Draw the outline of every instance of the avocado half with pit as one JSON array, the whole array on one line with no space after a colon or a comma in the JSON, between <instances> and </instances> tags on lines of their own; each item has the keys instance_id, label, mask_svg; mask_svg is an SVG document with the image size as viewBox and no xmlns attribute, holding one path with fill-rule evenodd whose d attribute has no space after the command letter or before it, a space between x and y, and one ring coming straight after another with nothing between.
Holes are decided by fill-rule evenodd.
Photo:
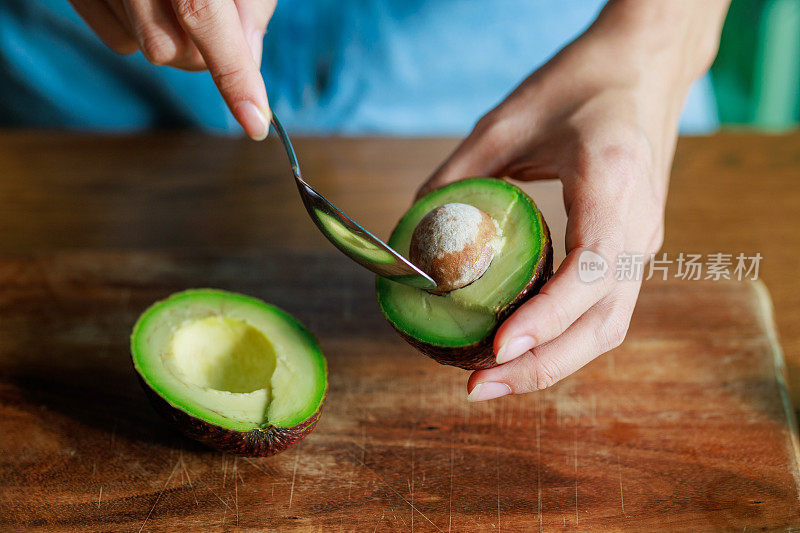
<instances>
[{"instance_id":1,"label":"avocado half with pit","mask_svg":"<svg viewBox=\"0 0 800 533\"><path fill-rule=\"evenodd\" d=\"M144 312L135 324L131 338L131 349L134 367L143 387L156 410L186 435L221 451L250 456L266 456L281 452L310 433L319 419L328 385L326 360L315 338L301 323L283 310L248 296L219 290L197 289L178 293L154 304Z\"/></svg>"},{"instance_id":2,"label":"avocado half with pit","mask_svg":"<svg viewBox=\"0 0 800 533\"><path fill-rule=\"evenodd\" d=\"M463 205L475 207L493 220L497 232L492 260L479 278L464 286L440 295L397 283L381 277L377 278L377 297L384 316L405 340L440 363L468 369L488 368L496 365L492 347L494 334L501 323L519 306L538 292L553 273L553 251L548 227L532 199L518 187L503 180L492 178L468 178L433 191L417 201L400 220L387 243L408 258L413 236L427 215L439 212L443 206ZM450 209L456 215L459 209Z\"/></svg>"}]
</instances>

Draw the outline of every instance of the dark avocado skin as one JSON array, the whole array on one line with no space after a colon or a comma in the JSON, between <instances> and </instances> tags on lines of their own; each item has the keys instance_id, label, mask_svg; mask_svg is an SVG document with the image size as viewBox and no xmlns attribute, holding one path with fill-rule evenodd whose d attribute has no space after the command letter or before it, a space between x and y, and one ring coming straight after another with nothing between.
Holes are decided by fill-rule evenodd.
<instances>
[{"instance_id":1,"label":"dark avocado skin","mask_svg":"<svg viewBox=\"0 0 800 533\"><path fill-rule=\"evenodd\" d=\"M491 333L477 343L471 345L458 347L446 347L438 346L424 342L405 333L392 325L397 332L411 345L440 364L454 366L469 370L474 370L490 368L497 365L493 349L493 340L496 332L502 322L524 303L538 293L542 287L553 275L553 255L552 242L548 226L542 216L541 220L545 235L545 241L543 245L543 251L533 275L527 285L512 302L498 312L497 324Z\"/></svg>"},{"instance_id":2,"label":"dark avocado skin","mask_svg":"<svg viewBox=\"0 0 800 533\"><path fill-rule=\"evenodd\" d=\"M283 451L305 438L315 427L320 417L327 395L327 391L318 409L314 414L299 425L289 428L270 426L266 428L257 428L244 432L226 429L194 417L171 405L149 387L137 372L137 377L149 400L158 413L186 436L199 441L218 451L244 456L263 457L274 455Z\"/></svg>"}]
</instances>

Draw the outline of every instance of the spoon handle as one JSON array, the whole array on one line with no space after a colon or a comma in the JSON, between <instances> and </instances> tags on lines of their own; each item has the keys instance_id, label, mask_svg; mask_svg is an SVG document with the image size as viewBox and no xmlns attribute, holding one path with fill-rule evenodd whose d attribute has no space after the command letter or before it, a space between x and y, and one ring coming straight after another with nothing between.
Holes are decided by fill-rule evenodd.
<instances>
[{"instance_id":1,"label":"spoon handle","mask_svg":"<svg viewBox=\"0 0 800 533\"><path fill-rule=\"evenodd\" d=\"M289 159L290 165L295 178L302 180L298 161L291 142L285 130L276 115L273 112L271 121L283 145Z\"/></svg>"}]
</instances>

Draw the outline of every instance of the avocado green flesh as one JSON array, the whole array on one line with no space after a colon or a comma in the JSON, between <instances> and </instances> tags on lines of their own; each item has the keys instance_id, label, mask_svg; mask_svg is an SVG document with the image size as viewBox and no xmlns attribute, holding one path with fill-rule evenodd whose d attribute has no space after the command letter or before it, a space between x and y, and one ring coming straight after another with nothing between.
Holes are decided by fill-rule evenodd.
<instances>
[{"instance_id":1,"label":"avocado green flesh","mask_svg":"<svg viewBox=\"0 0 800 533\"><path fill-rule=\"evenodd\" d=\"M203 289L179 293L155 304L142 315L134 328L131 342L134 366L147 385L172 406L207 422L227 429L243 431L265 426L292 427L311 417L321 406L327 387L327 369L325 359L315 339L302 325L284 311L253 298L223 291Z\"/></svg>"},{"instance_id":2,"label":"avocado green flesh","mask_svg":"<svg viewBox=\"0 0 800 533\"><path fill-rule=\"evenodd\" d=\"M490 178L470 178L452 184L432 192L415 203L398 224L389 240L389 245L402 254L407 256L413 231L422 218L433 209L446 203L457 202L472 205L487 213L498 223L501 232L502 246L481 278L466 286L441 296L432 295L423 290L392 282L378 277L377 286L380 304L385 315L400 330L413 337L434 345L446 347L468 346L485 338L495 328L498 312L511 302L528 284L535 272L545 238L541 215L526 194L515 186L501 180Z\"/></svg>"},{"instance_id":3,"label":"avocado green flesh","mask_svg":"<svg viewBox=\"0 0 800 533\"><path fill-rule=\"evenodd\" d=\"M315 208L316 216L326 234L347 251L369 261L381 263L392 263L395 259L390 253L358 235L354 234L349 230L338 220L326 213Z\"/></svg>"}]
</instances>

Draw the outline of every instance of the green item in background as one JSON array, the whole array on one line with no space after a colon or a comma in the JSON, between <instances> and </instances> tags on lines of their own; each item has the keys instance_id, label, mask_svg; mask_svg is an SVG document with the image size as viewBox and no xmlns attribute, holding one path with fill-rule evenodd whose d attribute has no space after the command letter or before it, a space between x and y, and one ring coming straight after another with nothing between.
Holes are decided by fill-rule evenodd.
<instances>
[{"instance_id":1,"label":"green item in background","mask_svg":"<svg viewBox=\"0 0 800 533\"><path fill-rule=\"evenodd\" d=\"M795 128L800 121L800 0L733 0L723 28L719 53L711 69L720 122L724 125L740 125L769 130L781 130Z\"/></svg>"}]
</instances>

